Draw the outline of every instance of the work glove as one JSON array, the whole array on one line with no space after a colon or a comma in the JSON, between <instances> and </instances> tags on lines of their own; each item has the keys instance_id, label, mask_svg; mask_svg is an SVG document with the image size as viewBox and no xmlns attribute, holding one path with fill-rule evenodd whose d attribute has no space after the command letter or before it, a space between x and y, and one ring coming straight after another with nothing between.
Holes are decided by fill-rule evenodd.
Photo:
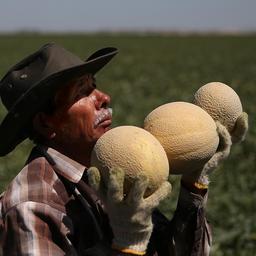
<instances>
[{"instance_id":1,"label":"work glove","mask_svg":"<svg viewBox=\"0 0 256 256\"><path fill-rule=\"evenodd\" d=\"M233 131L231 133L232 142L234 143L238 143L243 141L244 140L248 130L248 114L245 112L244 112L237 118Z\"/></svg>"},{"instance_id":2,"label":"work glove","mask_svg":"<svg viewBox=\"0 0 256 256\"><path fill-rule=\"evenodd\" d=\"M182 179L187 182L192 183L198 188L201 189L208 188L209 180L209 176L223 160L225 160L229 155L232 143L238 143L244 140L248 130L248 114L244 111L237 119L233 130L230 134L226 128L220 122L216 121L217 131L220 139L219 146L216 153L212 156L210 160L205 164L202 170L197 170L193 172L183 175Z\"/></svg>"},{"instance_id":3,"label":"work glove","mask_svg":"<svg viewBox=\"0 0 256 256\"><path fill-rule=\"evenodd\" d=\"M99 170L95 167L91 167L88 171L88 180L91 187L95 189L105 204L114 236L112 243L112 248L125 253L130 253L140 255L146 254L145 253L153 227L151 216L153 209L158 206L159 202L168 196L171 191L171 184L166 181L152 194L144 199L144 194L148 184L148 179L144 176L139 176L132 185L127 195L124 195L124 180L125 174L123 170L119 168L112 169L109 171L109 175L102 175L101 177Z\"/></svg>"},{"instance_id":4,"label":"work glove","mask_svg":"<svg viewBox=\"0 0 256 256\"><path fill-rule=\"evenodd\" d=\"M209 176L223 160L225 160L229 155L232 143L232 141L231 136L226 127L221 124L220 122L216 121L217 133L218 131L219 139L219 144L218 148L216 152L204 166L202 169L187 173L182 175L182 180L191 184L192 184L199 189L204 189L208 188L209 180Z\"/></svg>"}]
</instances>

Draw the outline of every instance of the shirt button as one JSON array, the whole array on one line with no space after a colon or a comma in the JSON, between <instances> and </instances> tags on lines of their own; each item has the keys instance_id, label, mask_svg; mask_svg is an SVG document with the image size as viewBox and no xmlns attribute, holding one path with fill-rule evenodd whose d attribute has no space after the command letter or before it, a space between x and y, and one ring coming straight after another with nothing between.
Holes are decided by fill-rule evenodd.
<instances>
[{"instance_id":1,"label":"shirt button","mask_svg":"<svg viewBox=\"0 0 256 256\"><path fill-rule=\"evenodd\" d=\"M20 77L20 79L26 79L28 77L27 74L22 74Z\"/></svg>"}]
</instances>

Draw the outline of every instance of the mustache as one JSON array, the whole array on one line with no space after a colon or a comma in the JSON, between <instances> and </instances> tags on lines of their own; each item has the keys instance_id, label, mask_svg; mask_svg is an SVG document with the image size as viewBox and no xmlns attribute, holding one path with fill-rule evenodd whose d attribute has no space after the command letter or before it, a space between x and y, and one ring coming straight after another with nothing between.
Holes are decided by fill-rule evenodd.
<instances>
[{"instance_id":1,"label":"mustache","mask_svg":"<svg viewBox=\"0 0 256 256\"><path fill-rule=\"evenodd\" d=\"M113 112L112 108L106 108L108 109L103 109L97 113L96 119L95 119L94 123L94 127L98 125L102 122L108 119L111 119L112 118L112 114Z\"/></svg>"}]
</instances>

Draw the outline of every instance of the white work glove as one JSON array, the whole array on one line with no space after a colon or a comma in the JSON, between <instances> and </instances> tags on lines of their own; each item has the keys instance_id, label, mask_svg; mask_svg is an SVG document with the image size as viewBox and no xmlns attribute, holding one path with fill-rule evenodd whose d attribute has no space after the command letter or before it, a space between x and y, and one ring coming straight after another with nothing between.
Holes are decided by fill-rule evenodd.
<instances>
[{"instance_id":1,"label":"white work glove","mask_svg":"<svg viewBox=\"0 0 256 256\"><path fill-rule=\"evenodd\" d=\"M248 130L248 114L245 112L244 112L237 118L233 131L231 133L232 142L234 143L238 143L243 141L244 140Z\"/></svg>"},{"instance_id":2,"label":"white work glove","mask_svg":"<svg viewBox=\"0 0 256 256\"><path fill-rule=\"evenodd\" d=\"M159 202L168 196L171 190L171 184L167 181L162 184L157 191L146 198L143 197L147 187L148 181L146 176L141 176L136 179L129 192L128 195L124 195L123 189L125 172L122 169L118 168L110 170L109 175L101 176L99 170L95 167L91 167L88 171L88 178L90 186L96 190L105 204L114 236L112 243L112 248L125 253L131 253L141 255L145 254L146 250L151 234L153 227L151 217L153 209L158 206Z\"/></svg>"},{"instance_id":3,"label":"white work glove","mask_svg":"<svg viewBox=\"0 0 256 256\"><path fill-rule=\"evenodd\" d=\"M209 180L209 176L223 160L225 160L229 155L232 143L238 143L244 140L248 130L248 114L244 111L237 119L233 130L230 134L226 128L220 122L216 121L217 131L219 135L220 141L219 146L216 153L212 157L204 166L202 170L197 170L191 173L185 174L181 178L186 182L193 183L197 188L201 189L208 188Z\"/></svg>"},{"instance_id":4,"label":"white work glove","mask_svg":"<svg viewBox=\"0 0 256 256\"><path fill-rule=\"evenodd\" d=\"M203 184L205 179L207 181L210 174L219 164L229 156L230 151L232 144L233 143L237 143L241 142L245 139L248 129L248 114L244 111L237 119L233 130L230 135L226 128L218 122L216 122L217 130L220 140L219 146L217 151L214 155L205 165L200 176L199 182L203 181Z\"/></svg>"},{"instance_id":5,"label":"white work glove","mask_svg":"<svg viewBox=\"0 0 256 256\"><path fill-rule=\"evenodd\" d=\"M225 126L224 126L219 122L217 120L216 124L217 130L219 136L219 140L220 140L218 148L216 152L211 158L204 166L203 169L193 171L182 175L182 180L191 184L194 184L197 188L201 189L205 189L208 188L209 180L209 176L216 167L225 159L229 156L230 151L232 143L231 138L231 136Z\"/></svg>"}]
</instances>

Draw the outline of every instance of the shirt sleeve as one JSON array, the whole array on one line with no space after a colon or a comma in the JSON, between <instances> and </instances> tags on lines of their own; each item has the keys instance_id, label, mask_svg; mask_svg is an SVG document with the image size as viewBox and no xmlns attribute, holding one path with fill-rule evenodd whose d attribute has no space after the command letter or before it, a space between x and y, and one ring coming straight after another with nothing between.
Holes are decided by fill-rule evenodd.
<instances>
[{"instance_id":1,"label":"shirt sleeve","mask_svg":"<svg viewBox=\"0 0 256 256\"><path fill-rule=\"evenodd\" d=\"M207 200L207 192L203 198L202 196L191 192L181 185L181 187L177 207L173 217L171 221L167 220L164 215L157 211L153 212L153 217L154 229L150 241L148 249L148 255L161 256L209 256L210 248L212 237L210 228L205 216L205 207Z\"/></svg>"},{"instance_id":2,"label":"shirt sleeve","mask_svg":"<svg viewBox=\"0 0 256 256\"><path fill-rule=\"evenodd\" d=\"M77 255L68 238L71 228L68 219L65 214L56 209L53 208L47 204L35 202L23 202L11 208L5 215L4 219L5 235L3 243L3 255L13 256L16 255L35 255L39 256L44 255L52 255L56 256L63 255Z\"/></svg>"},{"instance_id":3,"label":"shirt sleeve","mask_svg":"<svg viewBox=\"0 0 256 256\"><path fill-rule=\"evenodd\" d=\"M172 231L172 239L175 249L176 255L207 256L209 255L211 243L211 231L205 215L205 208L208 195L208 191L203 197L200 195L191 192L182 186L181 187L177 208L174 214L174 216L170 224Z\"/></svg>"}]
</instances>

